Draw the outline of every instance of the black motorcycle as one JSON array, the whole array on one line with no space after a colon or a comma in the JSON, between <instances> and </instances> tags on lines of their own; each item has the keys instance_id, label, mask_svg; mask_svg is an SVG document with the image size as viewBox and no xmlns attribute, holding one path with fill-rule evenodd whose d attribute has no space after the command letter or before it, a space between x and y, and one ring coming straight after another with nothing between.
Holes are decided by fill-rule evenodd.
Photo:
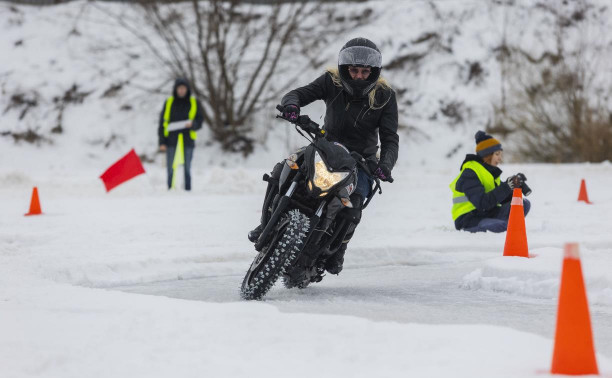
<instances>
[{"instance_id":1,"label":"black motorcycle","mask_svg":"<svg viewBox=\"0 0 612 378\"><path fill-rule=\"evenodd\" d=\"M241 288L241 297L246 300L261 299L281 276L287 288L304 288L314 282L320 282L324 276L326 260L341 248L343 240L359 221L361 210L365 209L376 192L382 193L379 179L371 174L375 161L365 159L356 152L350 152L342 144L325 139L325 131L303 114L294 122L278 114L277 117L295 124L296 131L311 142L308 146L301 148L275 167L271 176L267 174L262 178L269 183L263 206L262 219L263 230L254 245L258 253L245 276ZM357 186L357 167L363 169L375 182L372 194L363 204L351 197ZM282 112L280 104L277 109Z\"/></svg>"}]
</instances>

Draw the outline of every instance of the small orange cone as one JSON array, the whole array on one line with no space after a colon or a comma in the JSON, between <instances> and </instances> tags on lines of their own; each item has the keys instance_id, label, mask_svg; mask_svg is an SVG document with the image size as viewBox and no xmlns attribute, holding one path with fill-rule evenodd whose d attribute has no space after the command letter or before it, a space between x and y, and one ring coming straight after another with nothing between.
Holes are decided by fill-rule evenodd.
<instances>
[{"instance_id":1,"label":"small orange cone","mask_svg":"<svg viewBox=\"0 0 612 378\"><path fill-rule=\"evenodd\" d=\"M588 305L577 243L567 243L565 247L564 258L562 270L554 348L551 373L555 374L578 375L599 374L595 354Z\"/></svg>"},{"instance_id":2,"label":"small orange cone","mask_svg":"<svg viewBox=\"0 0 612 378\"><path fill-rule=\"evenodd\" d=\"M514 188L512 199L504 250L504 256L509 256L528 257L528 247L526 233L525 221L523 203L522 192L520 188Z\"/></svg>"},{"instance_id":3,"label":"small orange cone","mask_svg":"<svg viewBox=\"0 0 612 378\"><path fill-rule=\"evenodd\" d=\"M591 202L589 201L587 192L586 187L585 179L582 179L581 182L579 194L578 199L578 201L582 201L588 204L591 204Z\"/></svg>"},{"instance_id":4,"label":"small orange cone","mask_svg":"<svg viewBox=\"0 0 612 378\"><path fill-rule=\"evenodd\" d=\"M35 215L41 215L42 213L39 199L37 187L34 187L33 190L31 200L30 209L28 213L24 215L26 216Z\"/></svg>"}]
</instances>

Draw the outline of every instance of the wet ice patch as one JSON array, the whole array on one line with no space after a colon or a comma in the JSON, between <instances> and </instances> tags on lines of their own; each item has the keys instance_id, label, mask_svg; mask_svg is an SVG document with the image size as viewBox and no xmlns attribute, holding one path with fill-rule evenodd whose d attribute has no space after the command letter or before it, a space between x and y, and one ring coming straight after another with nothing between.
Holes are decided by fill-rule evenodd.
<instances>
[{"instance_id":1,"label":"wet ice patch","mask_svg":"<svg viewBox=\"0 0 612 378\"><path fill-rule=\"evenodd\" d=\"M44 272L43 277L58 282L88 287L107 288L118 286L153 283L157 282L193 279L229 275L235 275L243 272L245 267L244 255L232 254L222 259L213 257L205 256L190 258L144 258L139 260L107 262L94 262L85 264L58 266Z\"/></svg>"},{"instance_id":2,"label":"wet ice patch","mask_svg":"<svg viewBox=\"0 0 612 378\"><path fill-rule=\"evenodd\" d=\"M217 245L213 243L203 243L199 240L176 247L176 242L160 243L155 247L141 246L134 244L115 247L111 245L99 247L105 248L104 253L88 254L88 250L78 249L61 260L46 257L52 249L45 249L36 257L40 262L36 269L42 277L55 282L87 287L106 288L120 286L193 279L243 274L253 256L250 250L241 248L236 244ZM80 257L87 254L87 258ZM131 234L130 229L126 234Z\"/></svg>"},{"instance_id":3,"label":"wet ice patch","mask_svg":"<svg viewBox=\"0 0 612 378\"><path fill-rule=\"evenodd\" d=\"M443 246L433 249L424 243L420 245L416 243L408 246L374 246L369 243L363 243L360 245L349 245L346 253L344 266L352 268L362 268L366 267L395 265L400 266L421 266L443 264L452 264L464 262L477 261L485 259L489 253L486 249L474 248L458 248L455 246Z\"/></svg>"}]
</instances>

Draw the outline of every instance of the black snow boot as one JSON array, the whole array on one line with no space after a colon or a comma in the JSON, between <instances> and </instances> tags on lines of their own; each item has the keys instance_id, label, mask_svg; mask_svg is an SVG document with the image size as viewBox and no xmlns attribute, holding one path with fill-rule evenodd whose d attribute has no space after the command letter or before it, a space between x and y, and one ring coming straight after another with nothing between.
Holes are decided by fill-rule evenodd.
<instances>
[{"instance_id":1,"label":"black snow boot","mask_svg":"<svg viewBox=\"0 0 612 378\"><path fill-rule=\"evenodd\" d=\"M333 255L329 257L325 263L325 270L331 274L339 274L343 269L344 256L349 242L353 236L356 228L360 221L362 212L363 197L356 193L350 198L355 207L351 209L346 209L350 224L341 246Z\"/></svg>"},{"instance_id":2,"label":"black snow boot","mask_svg":"<svg viewBox=\"0 0 612 378\"><path fill-rule=\"evenodd\" d=\"M335 274L336 275L340 273L343 269L343 265L345 252L348 244L343 242L340 248L333 255L329 257L325 263L325 270L331 274Z\"/></svg>"},{"instance_id":3,"label":"black snow boot","mask_svg":"<svg viewBox=\"0 0 612 378\"><path fill-rule=\"evenodd\" d=\"M264 228L264 226L260 224L255 229L251 230L248 234L248 238L252 243L256 243L258 240Z\"/></svg>"}]
</instances>

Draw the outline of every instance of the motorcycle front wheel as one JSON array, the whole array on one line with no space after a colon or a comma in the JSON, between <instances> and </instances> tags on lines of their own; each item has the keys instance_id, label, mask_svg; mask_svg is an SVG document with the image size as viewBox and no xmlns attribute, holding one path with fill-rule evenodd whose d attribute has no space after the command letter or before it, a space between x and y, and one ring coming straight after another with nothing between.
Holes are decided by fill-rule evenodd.
<instances>
[{"instance_id":1,"label":"motorcycle front wheel","mask_svg":"<svg viewBox=\"0 0 612 378\"><path fill-rule=\"evenodd\" d=\"M288 267L290 267L298 256L304 244L309 228L309 218L297 210L291 210L282 218L279 223L289 223L284 226L284 230L279 230L280 236L273 238L270 246L264 248L255 258L244 278L241 287L241 298L247 300L257 300L262 299Z\"/></svg>"}]
</instances>

